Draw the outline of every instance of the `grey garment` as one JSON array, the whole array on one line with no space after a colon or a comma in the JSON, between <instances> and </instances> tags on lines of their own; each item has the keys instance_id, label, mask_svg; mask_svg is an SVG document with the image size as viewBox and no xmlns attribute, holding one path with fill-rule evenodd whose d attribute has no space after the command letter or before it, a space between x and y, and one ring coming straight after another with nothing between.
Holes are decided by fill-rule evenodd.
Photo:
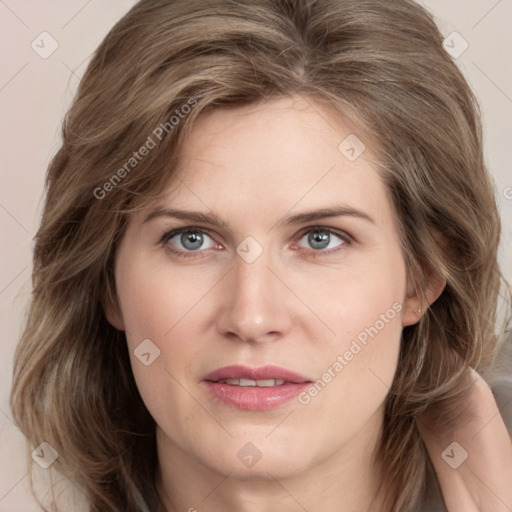
<instances>
[{"instance_id":1,"label":"grey garment","mask_svg":"<svg viewBox=\"0 0 512 512\"><path fill-rule=\"evenodd\" d=\"M439 484L437 478L433 469L430 469L428 476L427 485L427 495L425 500L418 512L447 512L442 496Z\"/></svg>"},{"instance_id":2,"label":"grey garment","mask_svg":"<svg viewBox=\"0 0 512 512\"><path fill-rule=\"evenodd\" d=\"M493 391L498 407L506 425L509 433L512 438L512 332L511 332L501 350L496 363L496 370L488 376L484 376Z\"/></svg>"},{"instance_id":3,"label":"grey garment","mask_svg":"<svg viewBox=\"0 0 512 512\"><path fill-rule=\"evenodd\" d=\"M512 439L512 336L510 336L504 345L497 360L497 369L490 375L483 376L491 388L499 410L509 433ZM428 476L427 496L425 501L418 512L447 512L436 475L432 469Z\"/></svg>"}]
</instances>

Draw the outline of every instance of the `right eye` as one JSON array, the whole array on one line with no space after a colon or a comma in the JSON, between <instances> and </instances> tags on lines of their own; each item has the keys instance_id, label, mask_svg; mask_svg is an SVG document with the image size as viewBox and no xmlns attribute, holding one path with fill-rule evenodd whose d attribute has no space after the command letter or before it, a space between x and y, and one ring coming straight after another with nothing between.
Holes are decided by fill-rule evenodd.
<instances>
[{"instance_id":1,"label":"right eye","mask_svg":"<svg viewBox=\"0 0 512 512\"><path fill-rule=\"evenodd\" d=\"M187 257L196 256L192 253L197 253L201 252L201 248L204 250L210 249L215 246L216 243L205 231L198 228L193 228L187 227L164 233L162 237L161 242L168 251L181 257ZM205 241L205 236L213 242L207 247L202 247Z\"/></svg>"}]
</instances>

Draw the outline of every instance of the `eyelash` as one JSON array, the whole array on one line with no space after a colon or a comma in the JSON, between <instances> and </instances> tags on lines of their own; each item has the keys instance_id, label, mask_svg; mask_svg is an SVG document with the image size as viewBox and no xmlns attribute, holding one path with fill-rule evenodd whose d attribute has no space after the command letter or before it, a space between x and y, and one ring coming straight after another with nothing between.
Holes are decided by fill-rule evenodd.
<instances>
[{"instance_id":1,"label":"eyelash","mask_svg":"<svg viewBox=\"0 0 512 512\"><path fill-rule=\"evenodd\" d=\"M314 231L319 231L339 237L344 243L340 246L334 249L327 250L317 249L310 249L308 257L314 258L335 253L345 249L346 245L350 246L354 240L351 236L344 232L323 226L311 226L302 231L298 239L299 241L307 234ZM200 249L195 251L184 251L175 249L168 245L166 245L168 241L177 235L189 232L198 232L207 234L210 238L215 239L204 229L190 226L169 231L164 233L159 243L163 245L166 251L182 258L197 257L200 253L205 251Z\"/></svg>"}]
</instances>

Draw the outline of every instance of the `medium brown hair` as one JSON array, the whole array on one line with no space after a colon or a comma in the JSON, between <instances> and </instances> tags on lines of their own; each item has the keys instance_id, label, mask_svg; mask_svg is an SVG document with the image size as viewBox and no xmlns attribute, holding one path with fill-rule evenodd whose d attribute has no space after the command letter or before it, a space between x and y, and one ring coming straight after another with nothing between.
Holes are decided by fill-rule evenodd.
<instances>
[{"instance_id":1,"label":"medium brown hair","mask_svg":"<svg viewBox=\"0 0 512 512\"><path fill-rule=\"evenodd\" d=\"M376 155L396 211L409 276L419 291L426 289L426 273L433 272L448 284L418 324L403 329L398 369L386 403L385 421L375 458L384 471L389 511L416 510L424 489L429 461L414 419L430 405L457 400L468 366L482 372L492 364L498 340L495 330L496 307L501 275L496 258L500 227L492 186L483 159L480 117L477 102L456 64L442 48L442 37L430 13L411 0L141 0L112 28L93 56L62 126L62 145L49 166L46 183L47 196L40 227L35 238L32 300L25 329L16 353L11 405L15 420L34 447L46 440L60 455L54 466L81 486L88 496L91 511L140 511L139 494L153 511L159 503L153 478L156 464L155 425L141 398L131 372L125 335L107 323L101 304L117 300L112 271L116 248L130 214L161 193L176 167L180 146L202 112L254 103L294 94L325 106L356 124ZM132 154L149 143L149 136L155 144L142 159Z\"/></svg>"}]
</instances>

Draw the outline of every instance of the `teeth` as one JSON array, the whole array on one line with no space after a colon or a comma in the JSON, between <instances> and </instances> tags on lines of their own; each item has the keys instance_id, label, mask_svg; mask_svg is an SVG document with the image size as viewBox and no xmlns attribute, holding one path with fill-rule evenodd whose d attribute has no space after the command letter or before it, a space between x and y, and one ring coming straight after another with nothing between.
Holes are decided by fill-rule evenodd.
<instances>
[{"instance_id":1,"label":"teeth","mask_svg":"<svg viewBox=\"0 0 512 512\"><path fill-rule=\"evenodd\" d=\"M224 379L220 381L229 385L245 387L269 387L283 385L285 380L277 379L255 380L241 378L243 379Z\"/></svg>"}]
</instances>

